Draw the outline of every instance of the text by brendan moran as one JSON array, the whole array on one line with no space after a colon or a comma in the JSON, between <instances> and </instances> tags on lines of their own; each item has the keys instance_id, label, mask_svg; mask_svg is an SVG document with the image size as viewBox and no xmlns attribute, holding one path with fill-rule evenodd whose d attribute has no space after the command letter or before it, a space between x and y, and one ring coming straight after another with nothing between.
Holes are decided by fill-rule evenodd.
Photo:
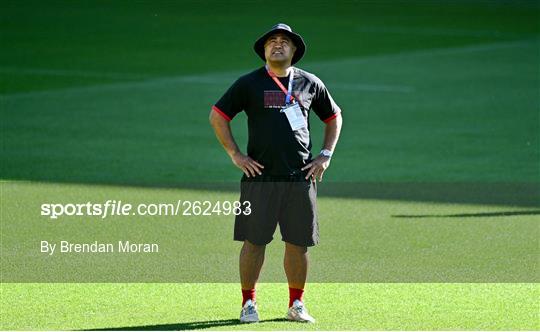
<instances>
[{"instance_id":1,"label":"text by brendan moran","mask_svg":"<svg viewBox=\"0 0 540 332\"><path fill-rule=\"evenodd\" d=\"M128 241L119 241L116 243L101 243L97 241L89 243L74 243L67 241L60 241L57 243L53 243L46 241L41 241L40 248L41 253L47 253L50 255L57 253L159 253L159 245L156 243L132 243Z\"/></svg>"}]
</instances>

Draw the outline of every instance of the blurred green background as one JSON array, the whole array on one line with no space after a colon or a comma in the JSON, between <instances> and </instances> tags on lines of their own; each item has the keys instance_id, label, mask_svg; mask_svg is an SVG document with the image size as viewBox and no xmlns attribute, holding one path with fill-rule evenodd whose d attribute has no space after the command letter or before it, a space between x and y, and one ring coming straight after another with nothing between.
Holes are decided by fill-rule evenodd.
<instances>
[{"instance_id":1,"label":"blurred green background","mask_svg":"<svg viewBox=\"0 0 540 332\"><path fill-rule=\"evenodd\" d=\"M525 191L522 200L538 203L539 159L539 1L305 1L136 1L3 1L0 9L2 130L1 179L14 180L183 187L197 183L238 182L240 175L216 140L207 119L210 108L237 77L263 64L251 49L255 39L277 22L286 22L305 37L309 50L298 66L321 77L344 112L345 126L331 167L326 174L326 181L341 183L475 183L504 183L503 188L484 190L479 196L513 186L512 195ZM246 143L245 115L241 114L233 122L234 132L242 148ZM316 117L311 119L315 152L321 144L322 125Z\"/></svg>"}]
</instances>

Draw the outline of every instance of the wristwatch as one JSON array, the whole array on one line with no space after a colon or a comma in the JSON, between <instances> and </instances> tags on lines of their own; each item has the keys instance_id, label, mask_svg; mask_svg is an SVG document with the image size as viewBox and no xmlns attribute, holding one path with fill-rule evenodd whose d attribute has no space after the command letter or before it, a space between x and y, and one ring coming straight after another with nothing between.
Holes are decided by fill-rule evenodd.
<instances>
[{"instance_id":1,"label":"wristwatch","mask_svg":"<svg viewBox=\"0 0 540 332\"><path fill-rule=\"evenodd\" d=\"M330 158L332 157L333 152L327 149L324 149L320 151L320 155Z\"/></svg>"}]
</instances>

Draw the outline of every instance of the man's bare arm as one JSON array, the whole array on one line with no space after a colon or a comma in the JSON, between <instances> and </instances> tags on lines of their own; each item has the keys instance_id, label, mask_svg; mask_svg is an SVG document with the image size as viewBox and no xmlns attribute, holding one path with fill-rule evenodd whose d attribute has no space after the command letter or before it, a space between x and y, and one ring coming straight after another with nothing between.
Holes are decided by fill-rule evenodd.
<instances>
[{"instance_id":1,"label":"man's bare arm","mask_svg":"<svg viewBox=\"0 0 540 332\"><path fill-rule=\"evenodd\" d=\"M324 132L323 149L328 149L326 150L334 151L336 145L338 141L341 130L342 124L342 119L341 114L335 118L328 122L325 127Z\"/></svg>"},{"instance_id":2,"label":"man's bare arm","mask_svg":"<svg viewBox=\"0 0 540 332\"><path fill-rule=\"evenodd\" d=\"M233 163L245 173L247 177L254 176L262 174L261 169L265 167L248 156L242 154L238 146L233 137L229 122L215 111L211 109L209 117L210 124L211 124L219 141L231 159Z\"/></svg>"},{"instance_id":3,"label":"man's bare arm","mask_svg":"<svg viewBox=\"0 0 540 332\"><path fill-rule=\"evenodd\" d=\"M324 132L323 149L334 151L336 145L338 141L341 130L343 119L342 121L341 113L338 116L328 122L325 127ZM312 177L321 181L325 171L328 167L330 163L330 158L320 155L319 155L309 163L301 169L303 170L309 169L306 179Z\"/></svg>"}]
</instances>

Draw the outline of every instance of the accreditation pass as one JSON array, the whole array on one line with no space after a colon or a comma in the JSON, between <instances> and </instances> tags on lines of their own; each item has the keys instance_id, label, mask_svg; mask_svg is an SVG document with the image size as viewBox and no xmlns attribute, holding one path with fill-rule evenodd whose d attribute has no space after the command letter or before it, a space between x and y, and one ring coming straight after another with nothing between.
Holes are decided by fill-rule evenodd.
<instances>
[{"instance_id":1,"label":"accreditation pass","mask_svg":"<svg viewBox=\"0 0 540 332\"><path fill-rule=\"evenodd\" d=\"M306 122L299 105L298 103L294 103L284 107L281 111L281 113L285 113L285 114L292 129L294 131L298 130L302 128L306 127Z\"/></svg>"}]
</instances>

